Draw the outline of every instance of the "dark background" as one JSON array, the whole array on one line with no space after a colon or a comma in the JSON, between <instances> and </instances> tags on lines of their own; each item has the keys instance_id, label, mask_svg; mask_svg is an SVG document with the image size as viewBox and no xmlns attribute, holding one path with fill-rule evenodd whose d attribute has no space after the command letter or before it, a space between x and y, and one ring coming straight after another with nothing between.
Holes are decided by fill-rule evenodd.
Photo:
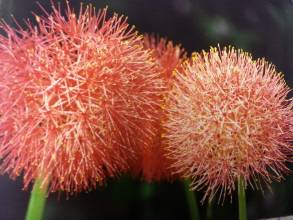
<instances>
[{"instance_id":1,"label":"dark background","mask_svg":"<svg viewBox=\"0 0 293 220\"><path fill-rule=\"evenodd\" d=\"M177 43L181 43L189 53L215 46L219 43L221 46L232 45L252 53L255 58L264 57L277 66L278 70L284 72L287 83L292 87L293 79L293 1L285 0L97 0L88 0L83 3L91 3L98 8L108 5L111 12L127 15L129 23L135 25L141 33L155 33L173 40ZM121 220L128 219L146 220L151 219L188 219L189 216L182 183L178 182L170 183L159 183L147 184L141 181L132 179L126 175L113 180L109 180L106 186L87 193L82 193L68 198L62 194L54 194L49 196L45 213L45 219L51 220L106 219L117 219ZM293 177L288 176L282 183L272 183L272 191L264 188L263 192L248 190L247 195L248 213L249 219L264 218L288 215L293 215ZM0 177L0 220L23 219L28 200L29 192L22 190L22 182L21 177L15 181L11 180L6 175ZM39 9L34 0L0 0L0 16L8 22L11 22L10 14L14 14L19 21L25 18L33 18L31 11L39 13ZM223 205L214 204L213 219L237 219L237 195L233 195L232 204L228 198ZM201 219L206 219L206 203L200 206ZM42 5L50 11L50 0L38 0ZM80 0L69 1L73 7L78 11ZM201 199L201 192L196 195Z\"/></svg>"}]
</instances>

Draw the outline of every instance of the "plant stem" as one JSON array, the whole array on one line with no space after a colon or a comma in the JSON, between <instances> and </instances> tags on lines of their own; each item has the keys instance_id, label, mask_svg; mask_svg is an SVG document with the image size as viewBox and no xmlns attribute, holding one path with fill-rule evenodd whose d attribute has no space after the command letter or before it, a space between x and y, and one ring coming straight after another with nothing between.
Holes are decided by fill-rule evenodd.
<instances>
[{"instance_id":1,"label":"plant stem","mask_svg":"<svg viewBox=\"0 0 293 220\"><path fill-rule=\"evenodd\" d=\"M243 178L239 178L238 181L238 202L239 216L239 220L247 220L247 216L246 203L245 186L245 184Z\"/></svg>"},{"instance_id":2,"label":"plant stem","mask_svg":"<svg viewBox=\"0 0 293 220\"><path fill-rule=\"evenodd\" d=\"M151 198L153 195L155 191L155 187L156 188L154 183L143 182L140 188L141 199L143 200L147 200Z\"/></svg>"},{"instance_id":3,"label":"plant stem","mask_svg":"<svg viewBox=\"0 0 293 220\"><path fill-rule=\"evenodd\" d=\"M36 179L32 190L28 207L25 220L41 220L43 215L45 203L46 201L46 187L41 187L41 185L42 181L40 179Z\"/></svg>"},{"instance_id":4,"label":"plant stem","mask_svg":"<svg viewBox=\"0 0 293 220\"><path fill-rule=\"evenodd\" d=\"M209 201L207 205L206 214L206 218L207 220L211 220L212 219L213 211L213 201Z\"/></svg>"},{"instance_id":5,"label":"plant stem","mask_svg":"<svg viewBox=\"0 0 293 220\"><path fill-rule=\"evenodd\" d=\"M184 185L186 197L189 208L190 215L190 219L193 220L199 220L199 216L198 207L196 199L196 197L193 191L190 190L190 181L186 179L185 181L184 179Z\"/></svg>"}]
</instances>

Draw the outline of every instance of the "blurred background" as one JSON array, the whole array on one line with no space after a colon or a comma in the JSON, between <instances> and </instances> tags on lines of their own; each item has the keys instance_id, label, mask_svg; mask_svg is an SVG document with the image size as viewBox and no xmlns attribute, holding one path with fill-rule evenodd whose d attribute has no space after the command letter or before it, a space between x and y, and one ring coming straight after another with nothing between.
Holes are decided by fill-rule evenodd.
<instances>
[{"instance_id":1,"label":"blurred background","mask_svg":"<svg viewBox=\"0 0 293 220\"><path fill-rule=\"evenodd\" d=\"M285 0L153 0L86 0L82 3L90 3L99 8L108 5L111 12L127 15L129 23L136 26L137 30L143 33L154 33L179 43L190 53L194 51L207 50L209 46L230 45L243 49L253 54L254 58L263 57L276 65L278 70L283 72L288 85L293 87L293 1ZM54 194L49 196L46 207L45 220L60 220L117 219L122 220L126 219L147 220L166 219L170 220L177 219L188 219L189 215L184 192L183 184L179 182L169 183L156 183L148 184L127 176L122 176L114 180L109 180L106 186L90 192L68 197L63 194ZM289 215L293 215L293 174L280 183L273 183L271 190L265 188L261 191L253 191L249 189L247 193L248 215L249 219L265 218ZM14 182L5 175L0 177L0 220L15 220L24 218L29 195L29 191L23 191L21 177ZM14 15L18 21L28 18L33 19L31 12L41 13L35 0L0 0L0 17L11 23L10 13ZM233 200L227 199L224 204L213 203L212 219L237 219L237 195L233 195ZM199 206L202 219L206 219L206 203ZM43 7L50 11L50 0L39 0ZM81 1L71 0L71 4L77 11ZM197 198L201 198L202 194L197 192Z\"/></svg>"}]
</instances>

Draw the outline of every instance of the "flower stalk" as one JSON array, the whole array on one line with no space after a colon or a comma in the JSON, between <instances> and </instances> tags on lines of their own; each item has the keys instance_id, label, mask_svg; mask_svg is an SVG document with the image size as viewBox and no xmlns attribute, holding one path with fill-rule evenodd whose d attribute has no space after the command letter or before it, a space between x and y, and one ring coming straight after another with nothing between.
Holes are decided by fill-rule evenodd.
<instances>
[{"instance_id":1,"label":"flower stalk","mask_svg":"<svg viewBox=\"0 0 293 220\"><path fill-rule=\"evenodd\" d=\"M211 220L213 215L213 201L211 200L209 201L208 202L206 212L206 218L207 220Z\"/></svg>"},{"instance_id":2,"label":"flower stalk","mask_svg":"<svg viewBox=\"0 0 293 220\"><path fill-rule=\"evenodd\" d=\"M239 220L247 220L247 216L246 203L245 184L243 178L239 178L238 183L238 202L239 216Z\"/></svg>"},{"instance_id":3,"label":"flower stalk","mask_svg":"<svg viewBox=\"0 0 293 220\"><path fill-rule=\"evenodd\" d=\"M26 215L26 220L41 220L43 216L45 204L46 202L47 192L47 186L42 186L42 181L39 179L37 179L34 184L30 197L29 203Z\"/></svg>"},{"instance_id":4,"label":"flower stalk","mask_svg":"<svg viewBox=\"0 0 293 220\"><path fill-rule=\"evenodd\" d=\"M198 220L200 219L199 216L198 206L197 202L196 197L193 191L190 190L190 180L186 179L184 181L184 186L186 197L187 202L189 207L190 217L191 220Z\"/></svg>"}]
</instances>

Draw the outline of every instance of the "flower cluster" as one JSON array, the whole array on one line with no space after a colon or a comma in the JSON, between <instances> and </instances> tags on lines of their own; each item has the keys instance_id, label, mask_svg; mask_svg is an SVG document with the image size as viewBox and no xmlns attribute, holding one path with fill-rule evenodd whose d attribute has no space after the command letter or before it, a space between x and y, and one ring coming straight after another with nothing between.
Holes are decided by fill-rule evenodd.
<instances>
[{"instance_id":1,"label":"flower cluster","mask_svg":"<svg viewBox=\"0 0 293 220\"><path fill-rule=\"evenodd\" d=\"M244 181L245 185L249 184L258 186L262 180L268 183L273 179L280 179L282 172L287 170L285 163L293 153L291 149L293 117L291 100L286 99L289 91L281 74L277 72L273 66L262 59L254 61L250 55L234 48L219 50L213 47L209 52L195 53L191 61L184 64L183 72L178 72L174 86L169 95L168 107L168 119L165 124L170 154L177 161L174 165L178 171L193 179L192 188L197 189L206 188L204 200L207 196L211 200L218 191L220 195L230 194L235 188L235 184L241 177Z\"/></svg>"},{"instance_id":2,"label":"flower cluster","mask_svg":"<svg viewBox=\"0 0 293 220\"><path fill-rule=\"evenodd\" d=\"M151 182L152 181L172 180L175 178L173 170L171 168L172 161L168 158L166 149L167 145L163 135L164 131L163 124L166 119L166 109L164 108L166 96L173 83L174 76L173 72L175 69L180 67L186 57L186 54L183 48L179 45L174 45L172 41L168 41L163 38L157 38L151 35L144 35L144 48L151 50L152 56L158 68L163 84L163 89L161 92L161 106L157 106L160 113L159 117L154 121L153 125L155 136L149 143L147 147L138 152L136 160L131 167L131 172L136 175L141 174L144 180Z\"/></svg>"},{"instance_id":3,"label":"flower cluster","mask_svg":"<svg viewBox=\"0 0 293 220\"><path fill-rule=\"evenodd\" d=\"M1 165L2 171L7 172L13 177L18 176L23 172L25 189L34 179L39 177L43 178L43 184L50 183L50 191L61 190L71 192L86 190L104 182L105 177L115 175L128 168L127 159L133 157L136 148L142 148L146 140L154 136L151 130L142 128L142 124L149 123L156 118L159 94L162 88L161 81L155 64L150 53L143 48L143 40L126 22L126 18L115 15L107 19L106 9L100 10L97 14L91 6L81 9L78 15L68 8L64 18L58 9L53 6L53 14L49 15L44 9L46 17L36 17L37 23L36 27L29 25L27 30L21 29L14 30L4 23L1 26L8 36L1 36L0 41L0 93L1 101L0 112L1 116L0 127L0 154L3 161Z\"/></svg>"}]
</instances>

